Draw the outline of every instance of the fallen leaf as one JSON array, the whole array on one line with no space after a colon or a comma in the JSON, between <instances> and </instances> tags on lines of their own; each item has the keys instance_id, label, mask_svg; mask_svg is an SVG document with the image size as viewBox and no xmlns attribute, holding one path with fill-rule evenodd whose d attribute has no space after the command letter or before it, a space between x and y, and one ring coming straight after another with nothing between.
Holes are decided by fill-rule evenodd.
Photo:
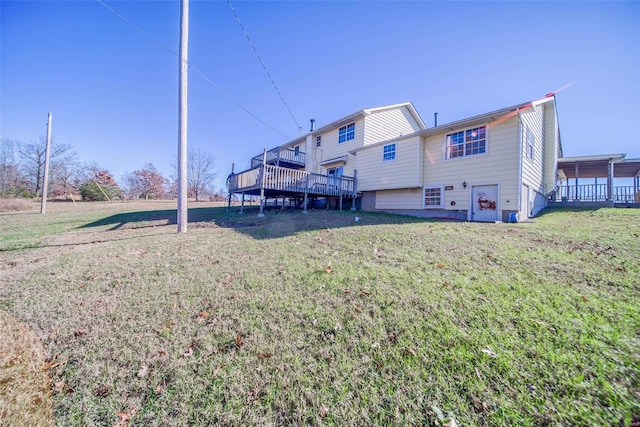
<instances>
[{"instance_id":1,"label":"fallen leaf","mask_svg":"<svg viewBox=\"0 0 640 427\"><path fill-rule=\"evenodd\" d=\"M497 357L497 354L489 347L482 349L481 351L486 354L490 356L491 357Z\"/></svg>"},{"instance_id":2,"label":"fallen leaf","mask_svg":"<svg viewBox=\"0 0 640 427\"><path fill-rule=\"evenodd\" d=\"M369 296L371 293L369 291L363 290L360 292L360 296L362 297Z\"/></svg>"},{"instance_id":3,"label":"fallen leaf","mask_svg":"<svg viewBox=\"0 0 640 427\"><path fill-rule=\"evenodd\" d=\"M137 374L138 377L141 378L145 377L148 371L148 366L146 365L142 365L139 370Z\"/></svg>"},{"instance_id":4,"label":"fallen leaf","mask_svg":"<svg viewBox=\"0 0 640 427\"><path fill-rule=\"evenodd\" d=\"M588 298L587 298L583 296L581 296L582 303L583 302L588 302Z\"/></svg>"},{"instance_id":5,"label":"fallen leaf","mask_svg":"<svg viewBox=\"0 0 640 427\"><path fill-rule=\"evenodd\" d=\"M83 330L79 330L74 332L74 336L77 337L83 336L87 334L87 331Z\"/></svg>"},{"instance_id":6,"label":"fallen leaf","mask_svg":"<svg viewBox=\"0 0 640 427\"><path fill-rule=\"evenodd\" d=\"M224 364L222 364L217 367L213 373L214 378L216 376L217 376L220 371L224 366Z\"/></svg>"},{"instance_id":7,"label":"fallen leaf","mask_svg":"<svg viewBox=\"0 0 640 427\"><path fill-rule=\"evenodd\" d=\"M331 273L333 270L333 269L331 265L327 265L325 268L325 270L327 273Z\"/></svg>"},{"instance_id":8,"label":"fallen leaf","mask_svg":"<svg viewBox=\"0 0 640 427\"><path fill-rule=\"evenodd\" d=\"M329 410L326 406L322 405L321 405L319 409L320 416L321 418L325 418L327 415Z\"/></svg>"},{"instance_id":9,"label":"fallen leaf","mask_svg":"<svg viewBox=\"0 0 640 427\"><path fill-rule=\"evenodd\" d=\"M355 311L359 313L362 312L362 308L361 307L354 304L353 307Z\"/></svg>"},{"instance_id":10,"label":"fallen leaf","mask_svg":"<svg viewBox=\"0 0 640 427\"><path fill-rule=\"evenodd\" d=\"M417 355L416 351L408 347L404 349L405 356L406 355L411 355L415 357Z\"/></svg>"},{"instance_id":11,"label":"fallen leaf","mask_svg":"<svg viewBox=\"0 0 640 427\"><path fill-rule=\"evenodd\" d=\"M445 268L445 265L441 263L438 263L437 266L437 268L441 268L439 269Z\"/></svg>"},{"instance_id":12,"label":"fallen leaf","mask_svg":"<svg viewBox=\"0 0 640 427\"><path fill-rule=\"evenodd\" d=\"M449 286L449 282L447 281L446 280L443 284L443 287L447 287Z\"/></svg>"},{"instance_id":13,"label":"fallen leaf","mask_svg":"<svg viewBox=\"0 0 640 427\"><path fill-rule=\"evenodd\" d=\"M258 358L263 359L271 358L273 354L266 352L259 354Z\"/></svg>"},{"instance_id":14,"label":"fallen leaf","mask_svg":"<svg viewBox=\"0 0 640 427\"><path fill-rule=\"evenodd\" d=\"M119 412L115 415L120 419L115 423L114 423L113 427L128 427L130 421L136 413L137 412L135 408L131 408L129 412Z\"/></svg>"},{"instance_id":15,"label":"fallen leaf","mask_svg":"<svg viewBox=\"0 0 640 427\"><path fill-rule=\"evenodd\" d=\"M238 348L242 347L243 343L243 338L242 334L238 334L236 338L236 344Z\"/></svg>"},{"instance_id":16,"label":"fallen leaf","mask_svg":"<svg viewBox=\"0 0 640 427\"><path fill-rule=\"evenodd\" d=\"M200 311L202 312L199 312L197 316L200 318L205 318L209 316L209 313L205 311Z\"/></svg>"},{"instance_id":17,"label":"fallen leaf","mask_svg":"<svg viewBox=\"0 0 640 427\"><path fill-rule=\"evenodd\" d=\"M344 294L350 294L351 292L351 290L349 289L344 289Z\"/></svg>"},{"instance_id":18,"label":"fallen leaf","mask_svg":"<svg viewBox=\"0 0 640 427\"><path fill-rule=\"evenodd\" d=\"M443 424L443 427L457 427L458 425L453 417L448 421L449 422Z\"/></svg>"}]
</instances>

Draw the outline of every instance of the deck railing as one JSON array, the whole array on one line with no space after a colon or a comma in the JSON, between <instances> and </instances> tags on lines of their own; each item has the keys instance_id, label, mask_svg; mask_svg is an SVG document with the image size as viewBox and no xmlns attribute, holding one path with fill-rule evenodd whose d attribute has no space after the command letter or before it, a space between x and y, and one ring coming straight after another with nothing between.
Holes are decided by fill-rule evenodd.
<instances>
[{"instance_id":1,"label":"deck railing","mask_svg":"<svg viewBox=\"0 0 640 427\"><path fill-rule=\"evenodd\" d=\"M306 163L306 154L300 151L281 147L277 147L266 152L266 164L271 165L277 165L281 162L296 165L304 166ZM251 159L251 168L261 165L263 161L263 154L256 156Z\"/></svg>"},{"instance_id":2,"label":"deck railing","mask_svg":"<svg viewBox=\"0 0 640 427\"><path fill-rule=\"evenodd\" d=\"M233 193L246 192L260 190L264 180L264 189L286 192L305 193L327 196L355 197L355 178L346 176L332 176L317 174L305 171L270 165L261 165L229 177L229 191Z\"/></svg>"},{"instance_id":3,"label":"deck railing","mask_svg":"<svg viewBox=\"0 0 640 427\"><path fill-rule=\"evenodd\" d=\"M581 184L579 185L559 186L556 194L555 201L560 202L564 202L568 201L575 202L604 202L609 201L608 188L607 184ZM638 203L640 196L638 189L633 186L614 186L612 189L611 198L614 203Z\"/></svg>"}]
</instances>

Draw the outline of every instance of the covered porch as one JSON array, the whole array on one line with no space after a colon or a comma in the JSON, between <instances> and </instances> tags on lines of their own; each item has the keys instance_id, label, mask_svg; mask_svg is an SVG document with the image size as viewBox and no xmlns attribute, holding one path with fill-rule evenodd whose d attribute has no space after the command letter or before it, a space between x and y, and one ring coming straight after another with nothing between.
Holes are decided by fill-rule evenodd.
<instances>
[{"instance_id":1,"label":"covered porch","mask_svg":"<svg viewBox=\"0 0 640 427\"><path fill-rule=\"evenodd\" d=\"M555 205L569 205L574 206L578 203L598 204L604 206L619 205L640 207L640 159L626 159L626 154L617 154L571 157L562 158L558 159L558 184L556 193L552 197L550 202Z\"/></svg>"}]
</instances>

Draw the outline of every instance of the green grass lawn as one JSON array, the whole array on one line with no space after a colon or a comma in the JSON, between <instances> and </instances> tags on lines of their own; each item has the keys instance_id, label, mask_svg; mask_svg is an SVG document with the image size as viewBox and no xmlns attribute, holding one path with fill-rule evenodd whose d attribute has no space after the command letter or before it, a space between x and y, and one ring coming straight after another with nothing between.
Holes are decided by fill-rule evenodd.
<instances>
[{"instance_id":1,"label":"green grass lawn","mask_svg":"<svg viewBox=\"0 0 640 427\"><path fill-rule=\"evenodd\" d=\"M488 224L432 221L359 212L357 223L352 212L271 212L264 218L213 207L192 208L188 234L176 235L175 212L163 204L82 204L54 207L44 216L33 213L0 214L0 308L22 321L39 335L47 355L57 366L50 370L56 425L187 425L439 425L451 415L459 425L618 425L640 416L640 210L550 211L528 224Z\"/></svg>"}]
</instances>

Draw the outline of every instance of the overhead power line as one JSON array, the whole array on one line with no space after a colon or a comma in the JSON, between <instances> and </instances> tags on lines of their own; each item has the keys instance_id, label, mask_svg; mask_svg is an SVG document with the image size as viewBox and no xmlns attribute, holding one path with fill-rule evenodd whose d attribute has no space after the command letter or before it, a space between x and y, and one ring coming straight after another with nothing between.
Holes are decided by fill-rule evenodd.
<instances>
[{"instance_id":1,"label":"overhead power line","mask_svg":"<svg viewBox=\"0 0 640 427\"><path fill-rule=\"evenodd\" d=\"M245 36L250 46L254 52L258 60L266 74L287 110L292 118L296 124L298 129L301 129L301 127L291 110L284 97L278 88L273 78L267 68L256 48L252 40L234 8L229 0L226 1L229 6Z\"/></svg>"},{"instance_id":2,"label":"overhead power line","mask_svg":"<svg viewBox=\"0 0 640 427\"><path fill-rule=\"evenodd\" d=\"M204 80L237 106L263 125L271 130L287 139L291 139L292 138L279 131L264 121L237 101L228 93L218 85L211 80L205 73L196 67L190 62L188 62L188 67L201 76ZM156 44L169 52L176 57L180 57L178 53L163 43L153 35L145 31L140 27L105 3L101 0L95 0L101 5L149 39Z\"/></svg>"}]
</instances>

